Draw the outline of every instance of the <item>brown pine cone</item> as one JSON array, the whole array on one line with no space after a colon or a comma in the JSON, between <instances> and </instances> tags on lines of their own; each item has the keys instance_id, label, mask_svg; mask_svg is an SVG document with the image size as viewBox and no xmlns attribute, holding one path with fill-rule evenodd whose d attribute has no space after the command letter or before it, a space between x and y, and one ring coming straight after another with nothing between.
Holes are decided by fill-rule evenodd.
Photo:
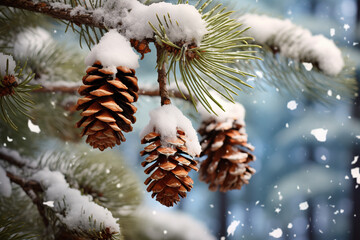
<instances>
[{"instance_id":1,"label":"brown pine cone","mask_svg":"<svg viewBox=\"0 0 360 240\"><path fill-rule=\"evenodd\" d=\"M8 95L10 95L14 94L14 87L18 86L18 84L15 77L12 75L7 75L2 78L4 79L0 79L1 83L0 88L0 97Z\"/></svg>"},{"instance_id":2,"label":"brown pine cone","mask_svg":"<svg viewBox=\"0 0 360 240\"><path fill-rule=\"evenodd\" d=\"M153 132L149 133L142 139L141 143L144 144L151 143L140 152L141 156L148 155L145 161L142 162L142 166L145 167L149 164L152 164L145 169L144 173L148 174L152 173L151 176L146 179L145 184L148 185L147 190L148 192L152 192L152 197L156 196L156 200L168 207L172 206L180 201L180 197L186 197L187 192L190 191L193 186L193 180L188 175L189 171L193 169L198 172L197 163L189 153L189 152L185 145L187 139L184 132L178 128L177 133L177 137L174 139L161 139L160 134Z\"/></svg>"},{"instance_id":3,"label":"brown pine cone","mask_svg":"<svg viewBox=\"0 0 360 240\"><path fill-rule=\"evenodd\" d=\"M244 126L237 123L234 119L219 123L213 120L211 121L203 122L199 130L199 132L203 139L201 143L203 151L202 151L201 156L206 156L205 160L201 162L200 169L200 180L210 184L208 188L212 191L216 191L219 187L221 192L225 192L229 190L237 189L241 189L243 184L248 184L250 179L255 172L255 169L251 168L248 163L255 160L255 156L249 152L254 150L253 146L247 143L247 135Z\"/></svg>"},{"instance_id":4,"label":"brown pine cone","mask_svg":"<svg viewBox=\"0 0 360 240\"><path fill-rule=\"evenodd\" d=\"M112 147L126 140L122 132L128 132L132 131L131 123L135 123L136 119L134 115L137 109L132 103L137 101L138 97L138 89L137 79L135 75L135 70L122 66L117 67L115 74L107 69L104 69L100 62L96 62L86 70L87 75L83 76L83 84L78 91L80 95L85 96L78 100L76 109L84 111L81 113L82 119L77 123L77 127L83 127L82 136L87 135L86 142L90 144L93 148L98 148L102 151L108 147Z\"/></svg>"},{"instance_id":5,"label":"brown pine cone","mask_svg":"<svg viewBox=\"0 0 360 240\"><path fill-rule=\"evenodd\" d=\"M132 46L133 47L142 55L141 60L144 58L144 54L145 54L152 51L151 50L149 47L149 41L146 39L144 39L141 41L135 39L131 39L130 42Z\"/></svg>"}]
</instances>

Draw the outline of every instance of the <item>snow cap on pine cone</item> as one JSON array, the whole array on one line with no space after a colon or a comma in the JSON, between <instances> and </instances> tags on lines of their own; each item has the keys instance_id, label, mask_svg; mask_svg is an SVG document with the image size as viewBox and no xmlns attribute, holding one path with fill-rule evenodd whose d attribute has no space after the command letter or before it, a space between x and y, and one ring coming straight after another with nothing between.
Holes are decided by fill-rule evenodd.
<instances>
[{"instance_id":1,"label":"snow cap on pine cone","mask_svg":"<svg viewBox=\"0 0 360 240\"><path fill-rule=\"evenodd\" d=\"M201 147L198 139L196 130L194 129L190 120L184 116L180 110L176 106L172 105L164 105L160 107L153 110L149 113L150 117L150 122L143 130L140 134L140 139L142 139L148 134L154 131L161 135L161 140L165 141L168 139L173 139L177 137L177 130L180 129L186 133L187 140L185 144L187 148L189 153L193 156L200 155L201 151Z\"/></svg>"},{"instance_id":2,"label":"snow cap on pine cone","mask_svg":"<svg viewBox=\"0 0 360 240\"><path fill-rule=\"evenodd\" d=\"M112 29L102 37L100 41L97 45L93 47L91 51L85 59L85 65L89 66L93 65L97 61L101 62L104 68L116 73L116 66L124 66L129 68L136 69L139 65L138 61L139 57L134 51L131 46L130 42L116 30Z\"/></svg>"},{"instance_id":3,"label":"snow cap on pine cone","mask_svg":"<svg viewBox=\"0 0 360 240\"><path fill-rule=\"evenodd\" d=\"M209 102L212 108L217 115L213 113L209 113L203 106L199 106L199 113L201 114L202 120L203 121L208 121L213 120L217 122L218 123L222 122L226 122L230 120L236 120L236 123L245 126L245 109L242 104L241 104L237 102L233 103L227 100L220 96L217 92L213 91L209 91L210 93L224 109L225 111L222 110L219 106L209 99Z\"/></svg>"}]
</instances>

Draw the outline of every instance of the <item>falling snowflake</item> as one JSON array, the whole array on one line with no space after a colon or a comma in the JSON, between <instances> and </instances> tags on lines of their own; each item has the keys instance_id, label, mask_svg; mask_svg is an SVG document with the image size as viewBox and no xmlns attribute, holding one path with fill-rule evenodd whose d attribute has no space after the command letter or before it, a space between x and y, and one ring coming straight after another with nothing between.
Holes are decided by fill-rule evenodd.
<instances>
[{"instance_id":1,"label":"falling snowflake","mask_svg":"<svg viewBox=\"0 0 360 240\"><path fill-rule=\"evenodd\" d=\"M326 140L326 136L328 131L327 129L319 128L317 129L315 129L311 130L311 134L315 136L316 139L320 142L325 142Z\"/></svg>"},{"instance_id":2,"label":"falling snowflake","mask_svg":"<svg viewBox=\"0 0 360 240\"><path fill-rule=\"evenodd\" d=\"M299 209L302 211L307 210L309 206L307 201L303 202L299 204Z\"/></svg>"},{"instance_id":3,"label":"falling snowflake","mask_svg":"<svg viewBox=\"0 0 360 240\"><path fill-rule=\"evenodd\" d=\"M295 100L291 100L293 101L289 101L287 104L287 108L291 110L295 110L296 109L298 105Z\"/></svg>"},{"instance_id":4,"label":"falling snowflake","mask_svg":"<svg viewBox=\"0 0 360 240\"><path fill-rule=\"evenodd\" d=\"M274 238L278 238L282 237L283 231L282 233L282 229L278 228L276 229L274 229L271 233L270 231L269 236L273 237Z\"/></svg>"},{"instance_id":5,"label":"falling snowflake","mask_svg":"<svg viewBox=\"0 0 360 240\"><path fill-rule=\"evenodd\" d=\"M46 201L48 202L43 202L43 205L45 205L49 207L54 207L54 201Z\"/></svg>"},{"instance_id":6,"label":"falling snowflake","mask_svg":"<svg viewBox=\"0 0 360 240\"><path fill-rule=\"evenodd\" d=\"M330 30L330 35L331 37L335 36L335 30L336 29L332 28Z\"/></svg>"},{"instance_id":7,"label":"falling snowflake","mask_svg":"<svg viewBox=\"0 0 360 240\"><path fill-rule=\"evenodd\" d=\"M33 124L31 120L28 120L28 128L29 128L31 132L37 133L41 133L39 132L41 131L38 125Z\"/></svg>"},{"instance_id":8,"label":"falling snowflake","mask_svg":"<svg viewBox=\"0 0 360 240\"><path fill-rule=\"evenodd\" d=\"M231 235L234 236L234 233L236 229L240 223L240 221L237 221L236 220L232 221L232 222L227 229L227 234L228 234L227 236Z\"/></svg>"},{"instance_id":9,"label":"falling snowflake","mask_svg":"<svg viewBox=\"0 0 360 240\"><path fill-rule=\"evenodd\" d=\"M358 162L359 156L354 156L354 160L350 163L353 164L351 165L356 164L357 160Z\"/></svg>"}]
</instances>

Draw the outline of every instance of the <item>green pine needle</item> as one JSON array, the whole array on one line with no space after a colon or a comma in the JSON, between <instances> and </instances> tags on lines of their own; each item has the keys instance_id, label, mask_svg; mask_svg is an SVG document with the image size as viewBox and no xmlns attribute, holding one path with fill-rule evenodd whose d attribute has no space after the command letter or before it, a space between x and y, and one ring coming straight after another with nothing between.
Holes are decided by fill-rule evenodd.
<instances>
[{"instance_id":1,"label":"green pine needle","mask_svg":"<svg viewBox=\"0 0 360 240\"><path fill-rule=\"evenodd\" d=\"M264 47L260 53L263 57L264 61L240 61L235 63L234 67L244 69L253 72L257 72L260 77L257 77L254 83L257 89L265 90L271 87L275 88L281 93L288 93L295 97L310 99L326 104L333 103L340 100L346 100L352 99L354 98L358 88L355 76L355 69L349 61L348 59L345 59L345 68L336 76L328 76L315 67L309 72L302 63L282 56L278 54L274 54L271 49Z\"/></svg>"},{"instance_id":2,"label":"green pine needle","mask_svg":"<svg viewBox=\"0 0 360 240\"><path fill-rule=\"evenodd\" d=\"M31 99L28 98L28 93L41 87L37 85L29 85L28 83L34 78L34 74L30 72L21 82L16 85L12 86L13 93L4 96L0 96L0 119L14 129L17 130L17 126L14 122L13 118L14 118L21 114L29 118L32 118L28 113L34 103ZM23 75L22 73L25 66L26 68L26 64L24 64L24 67L16 66L14 76L18 82ZM0 76L0 82L2 82L5 76ZM6 73L8 73L8 63L6 66ZM4 87L2 83L0 87Z\"/></svg>"}]
</instances>

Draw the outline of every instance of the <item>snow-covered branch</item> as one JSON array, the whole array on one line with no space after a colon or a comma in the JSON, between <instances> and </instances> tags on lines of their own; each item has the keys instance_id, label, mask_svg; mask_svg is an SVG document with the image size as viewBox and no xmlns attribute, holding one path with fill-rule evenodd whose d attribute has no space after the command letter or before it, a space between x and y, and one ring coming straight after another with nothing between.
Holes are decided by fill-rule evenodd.
<instances>
[{"instance_id":1,"label":"snow-covered branch","mask_svg":"<svg viewBox=\"0 0 360 240\"><path fill-rule=\"evenodd\" d=\"M75 14L71 11L74 10L68 5L57 5L53 3L37 1L29 0L1 0L0 5L22 9L26 10L40 13L45 14L57 19L66 20L71 22L77 25L86 24L84 25L105 29L104 22L95 20L93 14L93 10L86 10L80 11Z\"/></svg>"},{"instance_id":2,"label":"snow-covered branch","mask_svg":"<svg viewBox=\"0 0 360 240\"><path fill-rule=\"evenodd\" d=\"M250 28L245 34L252 36L258 44L269 46L274 52L278 52L282 55L289 58L297 60L301 62L310 63L317 67L327 75L332 76L338 75L342 70L344 66L344 62L341 51L332 40L328 39L322 35L314 35L308 30L294 24L289 20L283 20L262 15L250 14L246 14L239 18L239 22Z\"/></svg>"},{"instance_id":3,"label":"snow-covered branch","mask_svg":"<svg viewBox=\"0 0 360 240\"><path fill-rule=\"evenodd\" d=\"M93 197L89 195L83 195L78 189L70 188L69 183L65 180L65 176L61 173L47 169L27 168L27 174L32 177L24 177L12 171L3 169L0 165L0 194L9 197L11 194L11 185L2 186L9 181L21 187L26 194L32 201L37 208L39 213L43 220L45 226L50 225L50 219L45 209L49 206L56 216L66 228L81 234L92 234L94 230L103 234L112 235L117 235L121 232L119 225L109 210L93 202ZM23 159L17 152L1 148L0 151L0 159L11 165L23 168L28 166L27 159Z\"/></svg>"}]
</instances>

